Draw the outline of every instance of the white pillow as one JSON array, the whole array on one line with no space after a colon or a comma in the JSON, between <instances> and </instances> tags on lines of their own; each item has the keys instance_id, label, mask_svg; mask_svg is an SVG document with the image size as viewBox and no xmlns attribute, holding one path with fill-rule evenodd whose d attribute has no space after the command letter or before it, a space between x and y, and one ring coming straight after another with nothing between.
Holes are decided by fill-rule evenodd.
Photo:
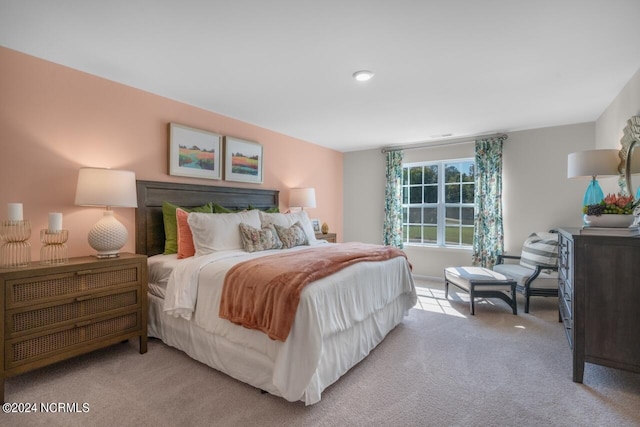
<instances>
[{"instance_id":1,"label":"white pillow","mask_svg":"<svg viewBox=\"0 0 640 427\"><path fill-rule=\"evenodd\" d=\"M307 214L305 211L284 214L280 213L266 213L259 210L259 215L262 226L270 224L278 225L282 227L289 228L297 222L299 222L307 237L308 243L311 245L316 243L315 232Z\"/></svg>"},{"instance_id":2,"label":"white pillow","mask_svg":"<svg viewBox=\"0 0 640 427\"><path fill-rule=\"evenodd\" d=\"M192 231L196 257L209 254L215 251L219 251L239 249L243 249L243 245L239 227L240 223L244 223L255 228L261 229L261 224L259 215L256 210L252 210L234 213L222 213L218 214L193 212L189 214L188 223Z\"/></svg>"}]
</instances>

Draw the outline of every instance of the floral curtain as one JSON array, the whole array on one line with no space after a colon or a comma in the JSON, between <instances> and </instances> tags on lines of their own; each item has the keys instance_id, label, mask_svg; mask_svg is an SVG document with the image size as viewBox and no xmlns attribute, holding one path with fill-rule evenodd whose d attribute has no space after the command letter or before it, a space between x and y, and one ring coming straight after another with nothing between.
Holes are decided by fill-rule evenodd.
<instances>
[{"instance_id":1,"label":"floral curtain","mask_svg":"<svg viewBox=\"0 0 640 427\"><path fill-rule=\"evenodd\" d=\"M506 136L476 140L475 145L475 162L476 166L475 181L475 195L474 199L475 209L473 247L472 260L473 264L488 268L492 268L496 262L498 255L502 254L504 249L504 239L502 209L502 148Z\"/></svg>"},{"instance_id":2,"label":"floral curtain","mask_svg":"<svg viewBox=\"0 0 640 427\"><path fill-rule=\"evenodd\" d=\"M385 210L383 234L383 244L400 248L403 248L402 225L402 169L403 151L387 151L386 166Z\"/></svg>"}]
</instances>

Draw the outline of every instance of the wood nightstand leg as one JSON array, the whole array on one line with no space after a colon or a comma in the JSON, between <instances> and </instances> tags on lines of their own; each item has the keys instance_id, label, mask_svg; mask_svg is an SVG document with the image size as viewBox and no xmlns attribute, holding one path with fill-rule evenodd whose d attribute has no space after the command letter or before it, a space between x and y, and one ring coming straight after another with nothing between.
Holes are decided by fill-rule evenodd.
<instances>
[{"instance_id":1,"label":"wood nightstand leg","mask_svg":"<svg viewBox=\"0 0 640 427\"><path fill-rule=\"evenodd\" d=\"M140 338L140 354L143 354L147 352L147 347L148 337L145 335L141 335Z\"/></svg>"}]
</instances>

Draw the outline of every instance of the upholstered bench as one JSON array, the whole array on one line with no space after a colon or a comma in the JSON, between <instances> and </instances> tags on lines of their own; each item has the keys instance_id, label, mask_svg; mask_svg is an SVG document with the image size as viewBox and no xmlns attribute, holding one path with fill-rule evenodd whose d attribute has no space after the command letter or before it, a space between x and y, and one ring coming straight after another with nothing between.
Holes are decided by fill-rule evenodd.
<instances>
[{"instance_id":1,"label":"upholstered bench","mask_svg":"<svg viewBox=\"0 0 640 427\"><path fill-rule=\"evenodd\" d=\"M482 267L449 267L444 270L445 282L445 298L448 298L448 288L450 283L470 294L470 313L474 316L474 300L479 297L492 298L498 298L508 303L512 308L513 314L517 316L516 289L516 281L504 275Z\"/></svg>"}]
</instances>

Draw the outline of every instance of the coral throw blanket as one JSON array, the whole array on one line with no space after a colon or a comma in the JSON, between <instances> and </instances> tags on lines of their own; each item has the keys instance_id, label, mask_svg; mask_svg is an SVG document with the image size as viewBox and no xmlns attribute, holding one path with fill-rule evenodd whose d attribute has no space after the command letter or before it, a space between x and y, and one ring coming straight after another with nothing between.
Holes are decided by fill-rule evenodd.
<instances>
[{"instance_id":1,"label":"coral throw blanket","mask_svg":"<svg viewBox=\"0 0 640 427\"><path fill-rule=\"evenodd\" d=\"M358 262L382 261L401 256L406 258L405 254L399 249L392 247L360 243L345 243L325 245L300 251L271 255L239 263L232 267L226 274L220 305L219 316L232 322L251 329L256 329L265 333L273 340L286 341L295 317L302 290L307 284L325 277Z\"/></svg>"}]
</instances>

